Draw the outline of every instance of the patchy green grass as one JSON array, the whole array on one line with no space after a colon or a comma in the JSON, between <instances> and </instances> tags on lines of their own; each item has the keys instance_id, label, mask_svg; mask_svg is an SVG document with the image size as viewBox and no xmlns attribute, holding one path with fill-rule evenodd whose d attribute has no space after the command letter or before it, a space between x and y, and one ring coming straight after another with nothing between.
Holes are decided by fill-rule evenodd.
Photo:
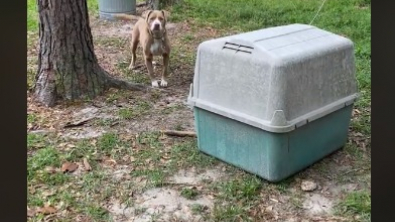
<instances>
[{"instance_id":1,"label":"patchy green grass","mask_svg":"<svg viewBox=\"0 0 395 222\"><path fill-rule=\"evenodd\" d=\"M38 119L37 115L33 113L31 114L27 114L27 122L30 123L35 123Z\"/></svg>"},{"instance_id":2,"label":"patchy green grass","mask_svg":"<svg viewBox=\"0 0 395 222\"><path fill-rule=\"evenodd\" d=\"M38 21L39 23L38 14L36 0L27 0L27 30L30 31L36 32L38 28ZM87 0L88 7L89 11L90 14L96 16L98 13L98 1L96 0Z\"/></svg>"},{"instance_id":3,"label":"patchy green grass","mask_svg":"<svg viewBox=\"0 0 395 222\"><path fill-rule=\"evenodd\" d=\"M36 2L35 0L27 0L27 30L30 31L36 31L38 28L38 14Z\"/></svg>"},{"instance_id":4,"label":"patchy green grass","mask_svg":"<svg viewBox=\"0 0 395 222\"><path fill-rule=\"evenodd\" d=\"M207 209L207 207L203 205L199 204L193 204L191 207L192 212L195 214L200 214L204 213Z\"/></svg>"},{"instance_id":5,"label":"patchy green grass","mask_svg":"<svg viewBox=\"0 0 395 222\"><path fill-rule=\"evenodd\" d=\"M99 119L95 121L95 124L102 127L107 127L116 125L116 124L120 122L115 118L101 118L103 119Z\"/></svg>"},{"instance_id":6,"label":"patchy green grass","mask_svg":"<svg viewBox=\"0 0 395 222\"><path fill-rule=\"evenodd\" d=\"M194 36L190 34L185 34L187 35L183 36L182 41L186 43L189 43L194 40L195 37Z\"/></svg>"},{"instance_id":7,"label":"patchy green grass","mask_svg":"<svg viewBox=\"0 0 395 222\"><path fill-rule=\"evenodd\" d=\"M90 216L94 221L108 221L110 218L108 213L107 210L100 206L93 205L85 207L86 214Z\"/></svg>"},{"instance_id":8,"label":"patchy green grass","mask_svg":"<svg viewBox=\"0 0 395 222\"><path fill-rule=\"evenodd\" d=\"M167 115L172 113L173 112L174 112L183 108L184 107L180 104L176 104L174 105L165 107L161 112L163 114L167 114Z\"/></svg>"},{"instance_id":9,"label":"patchy green grass","mask_svg":"<svg viewBox=\"0 0 395 222\"><path fill-rule=\"evenodd\" d=\"M27 133L27 148L30 149L34 149L41 148L45 147L48 143L47 139L46 141L46 136L42 134L33 134L29 133L28 135Z\"/></svg>"},{"instance_id":10,"label":"patchy green grass","mask_svg":"<svg viewBox=\"0 0 395 222\"><path fill-rule=\"evenodd\" d=\"M337 205L337 213L340 215L345 215L353 217L358 221L365 222L371 221L371 196L370 192L364 191L355 191L357 192L352 192L347 194L343 200Z\"/></svg>"},{"instance_id":11,"label":"patchy green grass","mask_svg":"<svg viewBox=\"0 0 395 222\"><path fill-rule=\"evenodd\" d=\"M179 131L183 131L184 129L181 123L180 123L176 125L174 129Z\"/></svg>"},{"instance_id":12,"label":"patchy green grass","mask_svg":"<svg viewBox=\"0 0 395 222\"><path fill-rule=\"evenodd\" d=\"M87 0L88 10L89 8L89 14L93 16L98 16L98 1L96 0Z\"/></svg>"},{"instance_id":13,"label":"patchy green grass","mask_svg":"<svg viewBox=\"0 0 395 222\"><path fill-rule=\"evenodd\" d=\"M101 37L94 39L94 44L96 45L100 45L103 47L111 48L113 49L122 48L129 45L127 43L128 39L126 38L114 37L110 37L106 36L108 37Z\"/></svg>"},{"instance_id":14,"label":"patchy green grass","mask_svg":"<svg viewBox=\"0 0 395 222\"><path fill-rule=\"evenodd\" d=\"M55 207L60 216L53 216L65 221L75 221L77 217L83 221L110 221L115 220L105 207L113 200L118 200L128 206L134 206L136 215L143 214L148 209L136 207L133 195L137 195L152 187L168 187L176 189L180 195L192 201L208 195L214 198L214 207L210 209L203 205L197 204L190 206L193 213L203 216L208 221L274 221L273 216L264 210L268 206L275 205L271 198L279 200L283 197L289 197L288 201L279 203L280 208L274 206L273 210L278 212L280 217L279 221L285 221L285 214L296 215L298 221L313 220L304 214L303 203L305 195L300 189L300 180L311 179L323 186L325 182L356 183L362 187L362 191L340 194L337 198L336 214L351 221L370 221L370 193L366 191L370 189L370 75L370 0L327 1L313 25L348 37L355 42L355 47L358 83L361 95L355 107L359 111L353 118L350 128L352 132L350 141L342 151L313 166L308 170L289 179L276 184L269 183L228 164L221 167L225 176L218 180L204 179L198 187L169 183L168 178L180 170L195 169L197 173L222 166L217 160L198 151L196 139L167 137L156 131L143 132L136 135L120 133L116 130L108 132L97 138L76 140L60 139L59 135L27 134L28 160L28 208L42 207L49 204ZM207 25L215 29L221 35L292 23L310 23L322 1L310 0L277 1L273 0L229 0L184 0L180 3L168 8L172 13L171 22L186 21L190 29L172 39L175 43L171 57L170 70L193 70L196 54L196 47L198 42L214 36L205 33ZM116 105L120 107L114 114L116 118L96 121L96 126L109 128L121 120L126 123L149 113L154 103L167 95L155 90L147 93L142 97L139 93L119 90L105 94L107 105ZM113 68L131 81L141 83L150 83L144 65L140 70L128 71L129 57L124 59L116 62ZM28 29L30 36L37 35L37 12L35 12L35 1L28 0ZM125 39L115 38L95 39L95 43L121 51L125 46ZM80 167L75 174L52 172L51 168L59 169L65 161L79 163ZM176 104L163 110L161 115L173 115L184 107ZM36 124L44 119L38 112L27 116L28 123ZM88 0L90 15L97 15L97 1ZM30 58L28 75L34 80L34 59ZM47 215L37 214L28 221L44 221ZM92 171L84 171L83 158L89 161ZM348 170L332 169L336 165L353 166ZM179 123L173 128L183 131L183 124ZM30 38L28 47L33 47L34 38ZM153 221L160 215L153 215ZM332 175L334 171L342 175Z\"/></svg>"},{"instance_id":15,"label":"patchy green grass","mask_svg":"<svg viewBox=\"0 0 395 222\"><path fill-rule=\"evenodd\" d=\"M154 91L150 93L152 99L149 100L145 99L137 98L129 91L119 90L112 93L108 93L106 98L106 102L110 104L114 104L127 103L127 105L123 105L116 111L117 117L123 120L128 120L136 118L144 115L148 113L153 106L153 103L159 99L160 95ZM98 124L103 125L113 124L116 119L107 119L98 121Z\"/></svg>"},{"instance_id":16,"label":"patchy green grass","mask_svg":"<svg viewBox=\"0 0 395 222\"><path fill-rule=\"evenodd\" d=\"M107 160L108 158L118 161L122 161L125 156L129 154L131 150L129 146L128 140L121 139L118 135L111 133L105 134L96 141L86 140L77 141L75 145L67 141L59 141L71 145L72 149L67 149L67 145L61 145L57 147L51 146L51 142L56 138L35 134L28 134L28 149L37 149L33 155L29 157L27 162L28 196L28 207L34 207L41 208L48 204L53 207L59 212L66 210L70 219L75 215L83 215L90 221L110 221L110 217L106 209L102 206L102 202L107 200L111 197L117 197L121 199L128 187L127 184L122 184L113 181L113 176L96 160L100 159ZM75 175L63 173L59 170L65 161L73 162L82 162L82 158L87 158L93 171ZM35 217L31 218L32 221L37 221L46 216L37 212Z\"/></svg>"},{"instance_id":17,"label":"patchy green grass","mask_svg":"<svg viewBox=\"0 0 395 222\"><path fill-rule=\"evenodd\" d=\"M192 167L205 168L209 168L213 167L218 164L218 160L210 156L206 155L202 153L198 150L196 140L192 140L177 144L172 148L170 155L170 161L171 167L180 169Z\"/></svg>"},{"instance_id":18,"label":"patchy green grass","mask_svg":"<svg viewBox=\"0 0 395 222\"><path fill-rule=\"evenodd\" d=\"M224 183L220 183L220 188L219 190L221 194L225 199L232 200L239 200L243 199L250 200L256 197L256 195L260 189L262 185L262 181L259 179L255 177L248 175L243 178L239 179L235 179Z\"/></svg>"},{"instance_id":19,"label":"patchy green grass","mask_svg":"<svg viewBox=\"0 0 395 222\"><path fill-rule=\"evenodd\" d=\"M178 143L170 147L164 147L161 134L158 132L144 132L137 137L137 146L133 154L134 160L133 164L135 168L131 175L135 177L144 176L148 181L149 187L158 187L163 185L166 181L166 177L170 176L180 169L191 167L193 166L198 167L206 167L215 165L214 159L198 152L195 141L188 140L184 142Z\"/></svg>"},{"instance_id":20,"label":"patchy green grass","mask_svg":"<svg viewBox=\"0 0 395 222\"><path fill-rule=\"evenodd\" d=\"M194 199L199 195L199 193L196 188L192 187L193 188L183 188L180 193L184 198L193 200Z\"/></svg>"},{"instance_id":21,"label":"patchy green grass","mask_svg":"<svg viewBox=\"0 0 395 222\"><path fill-rule=\"evenodd\" d=\"M222 206L218 204L214 208L212 213L213 215L213 219L215 222L228 221L233 221L231 222L240 221L253 221L252 219L247 216L248 209L236 204L230 204L223 206Z\"/></svg>"},{"instance_id":22,"label":"patchy green grass","mask_svg":"<svg viewBox=\"0 0 395 222\"><path fill-rule=\"evenodd\" d=\"M134 116L132 111L131 108L122 108L118 110L118 114L121 119L132 119L133 117Z\"/></svg>"},{"instance_id":23,"label":"patchy green grass","mask_svg":"<svg viewBox=\"0 0 395 222\"><path fill-rule=\"evenodd\" d=\"M59 152L55 148L51 147L46 147L36 151L36 152L32 157L28 159L27 164L27 175L28 181L43 181L51 185L58 183L56 182L64 183L63 179L65 179L62 175L58 175L52 176L51 173L46 172L42 171L48 166L52 166L59 167L60 165L60 159Z\"/></svg>"},{"instance_id":24,"label":"patchy green grass","mask_svg":"<svg viewBox=\"0 0 395 222\"><path fill-rule=\"evenodd\" d=\"M125 59L119 60L115 66L120 73L128 80L135 83L145 84L149 84L150 83L150 79L147 73L145 72L146 68L144 64L143 63L142 58L137 58L136 65L139 67L135 70L129 70L130 60L128 59L132 57L128 54Z\"/></svg>"},{"instance_id":25,"label":"patchy green grass","mask_svg":"<svg viewBox=\"0 0 395 222\"><path fill-rule=\"evenodd\" d=\"M118 103L118 102L123 100L124 99L131 99L130 92L129 92L125 90L115 90L111 92L110 92L107 94L105 99L107 103Z\"/></svg>"}]
</instances>

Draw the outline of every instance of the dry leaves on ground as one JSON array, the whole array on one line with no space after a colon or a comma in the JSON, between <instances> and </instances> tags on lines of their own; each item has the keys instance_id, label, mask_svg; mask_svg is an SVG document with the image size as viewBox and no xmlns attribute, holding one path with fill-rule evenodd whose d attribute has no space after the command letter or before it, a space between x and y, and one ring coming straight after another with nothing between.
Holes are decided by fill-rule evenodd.
<instances>
[{"instance_id":1,"label":"dry leaves on ground","mask_svg":"<svg viewBox=\"0 0 395 222\"><path fill-rule=\"evenodd\" d=\"M52 214L56 213L57 211L54 207L50 206L43 206L45 207L38 208L36 212L39 213L41 213L45 215Z\"/></svg>"},{"instance_id":2,"label":"dry leaves on ground","mask_svg":"<svg viewBox=\"0 0 395 222\"><path fill-rule=\"evenodd\" d=\"M318 186L314 181L308 180L304 180L306 181L302 181L301 185L301 189L306 192L310 192L316 190Z\"/></svg>"},{"instance_id":3,"label":"dry leaves on ground","mask_svg":"<svg viewBox=\"0 0 395 222\"><path fill-rule=\"evenodd\" d=\"M69 173L74 172L77 168L78 170L78 165L75 163L65 162L62 166L61 170L62 170L63 173Z\"/></svg>"},{"instance_id":4,"label":"dry leaves on ground","mask_svg":"<svg viewBox=\"0 0 395 222\"><path fill-rule=\"evenodd\" d=\"M83 162L84 166L86 171L91 171L92 169L86 157L85 159L84 157Z\"/></svg>"}]
</instances>

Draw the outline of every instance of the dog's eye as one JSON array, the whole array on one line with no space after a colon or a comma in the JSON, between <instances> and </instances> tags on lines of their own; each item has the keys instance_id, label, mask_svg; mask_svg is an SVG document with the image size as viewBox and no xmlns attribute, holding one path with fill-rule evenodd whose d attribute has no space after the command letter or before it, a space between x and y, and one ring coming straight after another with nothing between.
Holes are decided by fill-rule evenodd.
<instances>
[{"instance_id":1,"label":"dog's eye","mask_svg":"<svg viewBox=\"0 0 395 222\"><path fill-rule=\"evenodd\" d=\"M161 17L159 17L159 20L162 21L164 19Z\"/></svg>"}]
</instances>

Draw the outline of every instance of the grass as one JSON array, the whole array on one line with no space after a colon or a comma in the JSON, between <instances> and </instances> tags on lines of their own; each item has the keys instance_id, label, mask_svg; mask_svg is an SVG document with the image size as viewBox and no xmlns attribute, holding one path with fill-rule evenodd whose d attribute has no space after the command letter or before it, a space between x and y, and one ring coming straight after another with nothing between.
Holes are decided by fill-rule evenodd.
<instances>
[{"instance_id":1,"label":"grass","mask_svg":"<svg viewBox=\"0 0 395 222\"><path fill-rule=\"evenodd\" d=\"M199 204L193 204L191 207L192 212L195 214L202 214L207 208L206 206Z\"/></svg>"},{"instance_id":2,"label":"grass","mask_svg":"<svg viewBox=\"0 0 395 222\"><path fill-rule=\"evenodd\" d=\"M197 188L183 188L180 193L180 195L187 199L195 199L199 194L199 192L195 189Z\"/></svg>"},{"instance_id":3,"label":"grass","mask_svg":"<svg viewBox=\"0 0 395 222\"><path fill-rule=\"evenodd\" d=\"M27 114L27 122L30 123L35 123L38 119L37 115L33 114Z\"/></svg>"},{"instance_id":4,"label":"grass","mask_svg":"<svg viewBox=\"0 0 395 222\"><path fill-rule=\"evenodd\" d=\"M347 194L343 200L336 206L338 214L342 215L346 214L347 215L352 215L355 217L356 214L358 221L362 221L364 222L371 221L371 196L370 192L364 191L355 191L357 192L352 192Z\"/></svg>"},{"instance_id":5,"label":"grass","mask_svg":"<svg viewBox=\"0 0 395 222\"><path fill-rule=\"evenodd\" d=\"M279 203L286 210L273 207L284 217L288 214L297 215L298 219L308 221L312 220L303 213L304 192L300 191L300 179L314 179L321 185L326 182L347 183L356 183L362 187L361 191L347 193L342 192L337 200L336 215L345 218L349 221L370 221L371 213L370 176L370 138L370 114L371 94L370 29L370 0L332 0L327 1L312 25L346 36L355 42L355 49L358 85L362 96L356 104L355 109L359 110L359 114L354 116L350 127L351 131L360 133L365 146L364 150L360 142L350 141L341 152L313 166L307 171L278 184L270 184L233 166L226 166L222 168L224 176L217 180L204 180L198 190L194 186L169 185L168 179L181 169L195 169L199 172L220 167L219 161L200 152L197 148L197 140L188 138L167 138L156 131L140 131L143 129L131 129L139 132L137 136L133 133L118 133L114 128L114 123L135 121L137 117L149 114L154 103L167 95L157 91L150 92L143 98L139 94L120 90L106 95L106 101L108 106L124 104L114 114L114 118L96 121L96 126L112 130L97 138L74 141L63 138L59 135L31 133L27 134L28 161L27 159L28 203L29 208L40 207L49 204L57 207L58 212L67 212L65 220L74 221L77 216L81 217L86 221L110 221L115 220L103 205L115 200L133 207L134 195L138 195L150 188L167 186L179 190L179 195L191 201L210 194L214 199L214 207L210 209L203 205L197 204L190 206L193 213L200 215L210 221L256 221L258 217L262 221L274 220L262 209L273 203L268 199L273 198L289 197L289 201ZM196 54L197 43L213 36L203 34L208 26L216 30L219 35L224 35L291 23L310 23L322 1L314 0L294 0L290 1L260 0L183 0L182 3L167 7L172 14L171 22L187 22L188 29L174 40L175 44L171 58L170 70L182 69L182 75L192 75ZM115 61L113 68L131 81L143 83L150 83L147 75L128 70L129 60ZM28 33L29 48L34 47L32 39L37 39L37 15L35 0L28 0ZM47 168L59 168L66 161L82 164L85 157L93 169L89 172L82 170L74 174L53 173ZM121 50L125 43L123 39L106 38L97 38L95 43ZM27 118L28 123L34 125L47 118L38 113L28 113ZM30 57L29 62L29 86L33 85L36 59ZM185 108L177 104L162 110L161 115L172 115ZM88 0L89 13L93 17L97 16L98 10L97 0ZM330 168L337 164L352 166L352 173ZM43 221L46 215L37 214L28 221ZM135 215L144 213L148 209L136 207ZM183 123L173 126L178 130L182 130ZM123 170L126 172L120 176L114 174ZM332 161L341 157L339 163ZM341 176L331 174L338 171Z\"/></svg>"},{"instance_id":6,"label":"grass","mask_svg":"<svg viewBox=\"0 0 395 222\"><path fill-rule=\"evenodd\" d=\"M197 144L196 140L191 140L193 141L187 141L183 143L177 144L173 147L172 148L170 155L170 161L171 167L182 168L187 168L193 166L199 168L208 168L213 167L219 162L216 159L207 155L200 153L197 148Z\"/></svg>"},{"instance_id":7,"label":"grass","mask_svg":"<svg viewBox=\"0 0 395 222\"><path fill-rule=\"evenodd\" d=\"M120 190L123 191L127 184L109 183L112 179L112 175L105 171L102 166L96 164L93 160L97 157L102 158L108 156L120 161L124 155L128 153L127 145L127 141L120 139L116 134L108 133L102 136L94 143L90 140L84 140L77 142L74 149L66 150L53 147L48 140L54 140L54 138L50 138L37 134L28 134L28 148L32 149L37 147L41 147L27 160L28 172L27 176L29 192L28 197L28 205L31 207L41 207L49 203L61 210L69 209L71 214L85 215L91 221L110 221L109 215L106 209L101 206L101 202L115 195L121 197ZM64 161L79 162L85 157L89 158L93 171L85 173L81 175L71 175L47 170L49 166L54 169L59 169ZM34 219L37 220L45 215L38 214ZM33 187L41 187L40 191L34 191ZM51 195L45 194L50 191ZM109 184L104 187L103 184Z\"/></svg>"},{"instance_id":8,"label":"grass","mask_svg":"<svg viewBox=\"0 0 395 222\"><path fill-rule=\"evenodd\" d=\"M162 113L165 114L171 114L171 113L181 109L184 107L180 104L175 104L175 105L164 107L166 108L162 110Z\"/></svg>"},{"instance_id":9,"label":"grass","mask_svg":"<svg viewBox=\"0 0 395 222\"><path fill-rule=\"evenodd\" d=\"M47 143L45 135L39 134L28 134L27 137L27 147L28 149L32 149L43 148Z\"/></svg>"},{"instance_id":10,"label":"grass","mask_svg":"<svg viewBox=\"0 0 395 222\"><path fill-rule=\"evenodd\" d=\"M213 210L213 221L217 222L226 221L232 222L241 221L253 221L245 215L247 215L247 209L245 209L237 205L229 204L231 205L222 206L216 205Z\"/></svg>"},{"instance_id":11,"label":"grass","mask_svg":"<svg viewBox=\"0 0 395 222\"><path fill-rule=\"evenodd\" d=\"M38 14L36 2L35 0L27 0L27 30L30 31L36 31L38 28Z\"/></svg>"},{"instance_id":12,"label":"grass","mask_svg":"<svg viewBox=\"0 0 395 222\"><path fill-rule=\"evenodd\" d=\"M38 10L36 2L36 0L27 0L27 30L31 32L37 32L38 28ZM94 16L96 16L98 13L98 1L96 0L87 0L88 7L89 9L89 13Z\"/></svg>"},{"instance_id":13,"label":"grass","mask_svg":"<svg viewBox=\"0 0 395 222\"><path fill-rule=\"evenodd\" d=\"M222 197L227 200L232 201L239 200L237 201L244 200L248 201L257 197L256 195L259 191L261 189L262 185L263 184L261 180L253 176L249 175L245 175L243 178L235 179L225 182L220 182L219 187L219 192Z\"/></svg>"},{"instance_id":14,"label":"grass","mask_svg":"<svg viewBox=\"0 0 395 222\"><path fill-rule=\"evenodd\" d=\"M96 38L94 44L99 44L104 47L109 48L121 48L128 44L128 40L127 38L111 37L98 37L100 38Z\"/></svg>"}]
</instances>

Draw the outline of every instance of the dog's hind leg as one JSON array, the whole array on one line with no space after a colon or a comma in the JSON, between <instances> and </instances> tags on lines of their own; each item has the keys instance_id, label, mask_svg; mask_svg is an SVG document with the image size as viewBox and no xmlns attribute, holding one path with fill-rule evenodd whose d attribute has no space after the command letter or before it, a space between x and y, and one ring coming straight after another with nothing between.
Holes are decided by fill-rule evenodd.
<instances>
[{"instance_id":1,"label":"dog's hind leg","mask_svg":"<svg viewBox=\"0 0 395 222\"><path fill-rule=\"evenodd\" d=\"M137 38L133 38L132 36L131 46L131 50L132 54L131 62L129 66L130 71L131 70L135 68L136 66L136 52L139 40Z\"/></svg>"}]
</instances>

